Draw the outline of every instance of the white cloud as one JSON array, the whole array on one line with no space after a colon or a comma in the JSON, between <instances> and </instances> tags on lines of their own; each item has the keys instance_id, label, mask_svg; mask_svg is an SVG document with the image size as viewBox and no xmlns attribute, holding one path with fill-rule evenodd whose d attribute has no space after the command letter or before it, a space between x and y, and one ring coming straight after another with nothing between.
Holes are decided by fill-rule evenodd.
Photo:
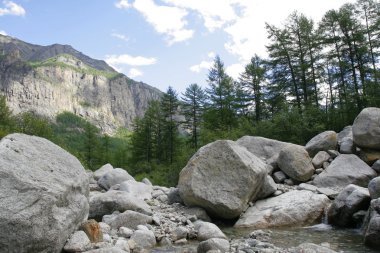
<instances>
[{"instance_id":1,"label":"white cloud","mask_svg":"<svg viewBox=\"0 0 380 253\"><path fill-rule=\"evenodd\" d=\"M233 64L227 67L226 68L226 73L234 79L237 80L240 76L240 75L244 70L245 69L244 64L238 63L234 64Z\"/></svg>"},{"instance_id":2,"label":"white cloud","mask_svg":"<svg viewBox=\"0 0 380 253\"><path fill-rule=\"evenodd\" d=\"M8 35L4 30L0 30L0 34L6 36Z\"/></svg>"},{"instance_id":3,"label":"white cloud","mask_svg":"<svg viewBox=\"0 0 380 253\"><path fill-rule=\"evenodd\" d=\"M142 76L143 74L143 72L135 68L131 68L128 73L128 76L131 78L135 78L139 76Z\"/></svg>"},{"instance_id":4,"label":"white cloud","mask_svg":"<svg viewBox=\"0 0 380 253\"><path fill-rule=\"evenodd\" d=\"M26 12L24 8L21 6L11 1L3 1L5 8L0 8L0 16L7 15L24 16Z\"/></svg>"},{"instance_id":5,"label":"white cloud","mask_svg":"<svg viewBox=\"0 0 380 253\"><path fill-rule=\"evenodd\" d=\"M205 69L206 70L211 68L213 64L213 61L202 61L202 62L196 65L191 66L190 69L193 72L199 73L203 70Z\"/></svg>"},{"instance_id":6,"label":"white cloud","mask_svg":"<svg viewBox=\"0 0 380 253\"><path fill-rule=\"evenodd\" d=\"M214 59L216 56L215 52L212 52L212 51L208 53L208 57Z\"/></svg>"},{"instance_id":7,"label":"white cloud","mask_svg":"<svg viewBox=\"0 0 380 253\"><path fill-rule=\"evenodd\" d=\"M111 36L122 40L126 42L130 41L129 40L129 38L125 35L116 33L112 33Z\"/></svg>"},{"instance_id":8,"label":"white cloud","mask_svg":"<svg viewBox=\"0 0 380 253\"><path fill-rule=\"evenodd\" d=\"M120 9L127 9L131 7L131 4L129 4L128 0L119 0L119 1L115 3L115 6Z\"/></svg>"},{"instance_id":9,"label":"white cloud","mask_svg":"<svg viewBox=\"0 0 380 253\"><path fill-rule=\"evenodd\" d=\"M151 24L158 33L166 35L168 40L169 45L178 42L185 41L193 37L194 31L186 28L187 23L185 19L189 12L181 8L166 6L162 6L156 5L153 0L135 0L133 7L137 10L143 14L147 22Z\"/></svg>"},{"instance_id":10,"label":"white cloud","mask_svg":"<svg viewBox=\"0 0 380 253\"><path fill-rule=\"evenodd\" d=\"M150 57L152 58L147 58L142 56L138 56L134 57L127 54L122 54L124 55L107 55L105 60L109 65L114 66L121 65L140 66L152 65L156 63L157 62L156 58Z\"/></svg>"}]
</instances>

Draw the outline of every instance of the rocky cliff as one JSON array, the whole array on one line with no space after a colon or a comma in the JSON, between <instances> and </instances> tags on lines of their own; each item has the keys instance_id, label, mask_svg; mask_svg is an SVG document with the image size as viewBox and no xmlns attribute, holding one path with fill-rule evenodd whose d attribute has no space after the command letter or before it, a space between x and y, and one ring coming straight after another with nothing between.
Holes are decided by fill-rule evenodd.
<instances>
[{"instance_id":1,"label":"rocky cliff","mask_svg":"<svg viewBox=\"0 0 380 253\"><path fill-rule=\"evenodd\" d=\"M150 100L157 99L162 95L159 90L141 82L137 82L115 71L103 61L95 60L77 51L70 46L63 45L41 46L29 44L16 39L0 35L0 93L6 96L8 104L15 114L30 110L53 119L59 112L68 111L85 118L99 127L104 133L112 133L119 127L131 128L134 118L143 115Z\"/></svg>"}]
</instances>

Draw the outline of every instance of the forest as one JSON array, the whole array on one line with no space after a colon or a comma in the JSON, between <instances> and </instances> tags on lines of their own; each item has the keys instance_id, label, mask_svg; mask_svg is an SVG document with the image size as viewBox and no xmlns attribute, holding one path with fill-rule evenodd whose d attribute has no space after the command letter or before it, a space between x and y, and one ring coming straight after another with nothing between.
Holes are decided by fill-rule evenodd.
<instances>
[{"instance_id":1,"label":"forest","mask_svg":"<svg viewBox=\"0 0 380 253\"><path fill-rule=\"evenodd\" d=\"M298 12L291 13L280 28L267 22L266 27L269 42L267 46L268 58L253 56L238 80L231 78L227 73L222 59L217 55L204 84L190 83L183 94L178 94L173 87L169 87L160 100L151 102L143 118L136 119L133 131L120 130L114 137L101 135L98 129L79 117L65 113L58 115L55 124L32 113L27 113L14 117L6 106L4 98L0 99L0 138L10 131L18 131L41 136L48 138L77 156L87 168L94 170L103 164L109 162L115 166L124 168L137 178L148 177L156 184L172 186L176 184L179 172L185 165L188 160L200 147L218 139L236 139L246 135L256 135L299 144L304 144L315 135L327 129L339 131L344 127L351 124L359 112L366 107L380 107L380 76L379 67L380 39L380 4L374 0L359 0L354 4L345 4L338 9L326 12L321 20L317 22Z\"/></svg>"}]
</instances>

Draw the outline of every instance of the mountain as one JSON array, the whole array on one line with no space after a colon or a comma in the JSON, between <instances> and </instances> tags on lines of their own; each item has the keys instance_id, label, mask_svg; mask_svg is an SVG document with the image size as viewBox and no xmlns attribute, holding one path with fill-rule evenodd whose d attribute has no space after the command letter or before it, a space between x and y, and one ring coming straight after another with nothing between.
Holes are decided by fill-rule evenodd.
<instances>
[{"instance_id":1,"label":"mountain","mask_svg":"<svg viewBox=\"0 0 380 253\"><path fill-rule=\"evenodd\" d=\"M27 111L33 111L41 115L54 119L57 114L64 111L68 111L85 118L99 127L105 133L114 133L117 128L124 127L131 129L134 118L143 116L149 101L159 99L163 92L144 83L135 81L122 74L117 72L104 61L92 59L68 45L55 44L48 46L33 45L11 37L0 35L0 94L6 96L8 104L15 114Z\"/></svg>"}]
</instances>

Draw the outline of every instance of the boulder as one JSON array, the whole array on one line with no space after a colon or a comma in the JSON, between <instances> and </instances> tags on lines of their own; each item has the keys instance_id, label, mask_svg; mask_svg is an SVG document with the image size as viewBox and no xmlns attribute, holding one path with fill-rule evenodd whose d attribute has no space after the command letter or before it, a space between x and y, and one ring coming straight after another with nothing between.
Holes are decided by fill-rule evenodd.
<instances>
[{"instance_id":1,"label":"boulder","mask_svg":"<svg viewBox=\"0 0 380 253\"><path fill-rule=\"evenodd\" d=\"M370 198L369 194L368 189L358 186L350 184L341 191L335 199L333 203L328 210L328 220L331 224L342 227L353 227L356 225L353 221L352 216L357 212L361 210L367 210L369 206L370 202Z\"/></svg>"},{"instance_id":2,"label":"boulder","mask_svg":"<svg viewBox=\"0 0 380 253\"><path fill-rule=\"evenodd\" d=\"M380 250L380 239L379 241L380 235L380 198L374 200L372 200L368 211L368 215L366 217L366 221L365 221L363 226L364 236L364 240L365 244L369 246L378 250Z\"/></svg>"},{"instance_id":3,"label":"boulder","mask_svg":"<svg viewBox=\"0 0 380 253\"><path fill-rule=\"evenodd\" d=\"M120 248L115 246L116 247L109 247L97 249L92 250L84 252L85 253L130 253L127 251L125 251L121 249Z\"/></svg>"},{"instance_id":4,"label":"boulder","mask_svg":"<svg viewBox=\"0 0 380 253\"><path fill-rule=\"evenodd\" d=\"M174 203L179 203L183 204L183 202L180 196L179 189L177 188L170 188L170 190L167 196L168 196L168 204L170 205Z\"/></svg>"},{"instance_id":5,"label":"boulder","mask_svg":"<svg viewBox=\"0 0 380 253\"><path fill-rule=\"evenodd\" d=\"M276 183L283 183L287 178L287 177L284 172L280 171L276 171L278 172L273 173L273 178Z\"/></svg>"},{"instance_id":6,"label":"boulder","mask_svg":"<svg viewBox=\"0 0 380 253\"><path fill-rule=\"evenodd\" d=\"M326 162L330 159L330 155L325 151L319 151L314 157L312 160L312 163L315 169L321 168L324 162Z\"/></svg>"},{"instance_id":7,"label":"boulder","mask_svg":"<svg viewBox=\"0 0 380 253\"><path fill-rule=\"evenodd\" d=\"M358 155L360 158L362 160L367 163L367 164L372 165L378 160L380 159L380 150L376 150L372 149L361 148L358 153Z\"/></svg>"},{"instance_id":8,"label":"boulder","mask_svg":"<svg viewBox=\"0 0 380 253\"><path fill-rule=\"evenodd\" d=\"M111 226L111 228L117 229L121 227L124 227L132 229L137 229L137 226L140 225L148 224L152 224L153 220L151 216L150 216L129 210L117 215L113 215L107 219L104 218L108 216L103 217L103 222L104 222Z\"/></svg>"},{"instance_id":9,"label":"boulder","mask_svg":"<svg viewBox=\"0 0 380 253\"><path fill-rule=\"evenodd\" d=\"M115 243L115 247L117 247L127 252L130 252L130 249L129 244L127 239L120 237L122 238L118 238Z\"/></svg>"},{"instance_id":10,"label":"boulder","mask_svg":"<svg viewBox=\"0 0 380 253\"><path fill-rule=\"evenodd\" d=\"M209 239L200 243L197 248L197 253L204 253L211 252L211 251L224 253L227 252L231 252L230 247L228 240L219 238L211 238L213 239Z\"/></svg>"},{"instance_id":11,"label":"boulder","mask_svg":"<svg viewBox=\"0 0 380 253\"><path fill-rule=\"evenodd\" d=\"M171 231L172 237L171 237L173 241L181 240L182 239L186 239L188 235L189 231L188 228L187 228L183 226L180 226L176 227Z\"/></svg>"},{"instance_id":12,"label":"boulder","mask_svg":"<svg viewBox=\"0 0 380 253\"><path fill-rule=\"evenodd\" d=\"M292 144L262 137L254 136L244 136L236 141L236 143L246 148L250 152L270 165L270 161L277 161L277 158L281 150L285 147Z\"/></svg>"},{"instance_id":13,"label":"boulder","mask_svg":"<svg viewBox=\"0 0 380 253\"><path fill-rule=\"evenodd\" d=\"M132 238L130 240L134 241L135 245L135 248L142 249L148 249L154 247L156 243L156 239L154 234L152 231L148 230L136 230L131 237Z\"/></svg>"},{"instance_id":14,"label":"boulder","mask_svg":"<svg viewBox=\"0 0 380 253\"><path fill-rule=\"evenodd\" d=\"M308 181L314 173L314 168L312 164L312 161L304 147L297 145L289 145L281 150L277 161L278 165L283 172L291 178L297 181L304 182Z\"/></svg>"},{"instance_id":15,"label":"boulder","mask_svg":"<svg viewBox=\"0 0 380 253\"><path fill-rule=\"evenodd\" d=\"M200 241L204 241L213 238L218 238L227 239L227 238L223 232L214 224L209 222L199 221L198 221L194 223L195 229L197 232L197 239Z\"/></svg>"},{"instance_id":16,"label":"boulder","mask_svg":"<svg viewBox=\"0 0 380 253\"><path fill-rule=\"evenodd\" d=\"M312 192L304 190L299 191L295 190L284 193L278 196L258 201L244 213L234 226L237 227L248 227L256 229L279 227L286 227L308 225L321 221L325 208L330 204L330 200L325 195L312 193Z\"/></svg>"},{"instance_id":17,"label":"boulder","mask_svg":"<svg viewBox=\"0 0 380 253\"><path fill-rule=\"evenodd\" d=\"M372 165L372 169L376 171L376 172L380 174L380 160L378 160Z\"/></svg>"},{"instance_id":18,"label":"boulder","mask_svg":"<svg viewBox=\"0 0 380 253\"><path fill-rule=\"evenodd\" d=\"M354 121L352 129L353 133L353 138L356 145L363 148L374 149L380 149L380 108L370 107L371 108L366 108L361 111Z\"/></svg>"},{"instance_id":19,"label":"boulder","mask_svg":"<svg viewBox=\"0 0 380 253\"><path fill-rule=\"evenodd\" d=\"M320 151L322 151L335 150L337 145L337 136L336 132L332 131L325 131L312 138L306 145L305 147L311 157L313 157Z\"/></svg>"},{"instance_id":20,"label":"boulder","mask_svg":"<svg viewBox=\"0 0 380 253\"><path fill-rule=\"evenodd\" d=\"M368 187L369 192L371 199L375 199L380 198L380 177L376 177L369 182Z\"/></svg>"},{"instance_id":21,"label":"boulder","mask_svg":"<svg viewBox=\"0 0 380 253\"><path fill-rule=\"evenodd\" d=\"M356 150L356 147L354 143L352 138L350 138L346 137L345 139L344 137L339 146L339 150L341 154L354 154Z\"/></svg>"},{"instance_id":22,"label":"boulder","mask_svg":"<svg viewBox=\"0 0 380 253\"><path fill-rule=\"evenodd\" d=\"M342 131L340 131L337 135L337 142L339 146L340 146L343 141L343 139L347 138L352 139L353 139L352 126L348 126L344 127Z\"/></svg>"},{"instance_id":23,"label":"boulder","mask_svg":"<svg viewBox=\"0 0 380 253\"><path fill-rule=\"evenodd\" d=\"M89 239L84 231L76 231L75 233L71 235L71 236L67 242L64 247L65 252L81 252L86 251L86 250L90 244L91 243Z\"/></svg>"},{"instance_id":24,"label":"boulder","mask_svg":"<svg viewBox=\"0 0 380 253\"><path fill-rule=\"evenodd\" d=\"M339 192L345 188L348 184L354 184L359 186L366 187L371 179L377 176L375 171L355 155L351 154L341 154L321 173L314 178L313 184L321 188L325 187L333 189Z\"/></svg>"},{"instance_id":25,"label":"boulder","mask_svg":"<svg viewBox=\"0 0 380 253\"><path fill-rule=\"evenodd\" d=\"M82 224L80 228L84 231L91 242L91 243L95 243L102 242L103 240L103 233L100 227L98 222L92 219L91 219L89 220L88 220L83 223Z\"/></svg>"},{"instance_id":26,"label":"boulder","mask_svg":"<svg viewBox=\"0 0 380 253\"><path fill-rule=\"evenodd\" d=\"M137 182L133 180L128 180L121 183L119 189L120 191L124 191L128 193L134 197L138 199L144 200L148 200L152 199L152 193L153 189L152 186L141 182Z\"/></svg>"},{"instance_id":27,"label":"boulder","mask_svg":"<svg viewBox=\"0 0 380 253\"><path fill-rule=\"evenodd\" d=\"M319 245L311 243L302 243L304 244L300 244L298 247L292 248L291 247L290 252L295 253L337 253L336 251L332 250L329 248Z\"/></svg>"},{"instance_id":28,"label":"boulder","mask_svg":"<svg viewBox=\"0 0 380 253\"><path fill-rule=\"evenodd\" d=\"M127 210L131 210L139 212L150 215L152 213L149 205L145 201L138 199L126 192L111 190L107 192L97 194L90 197L90 213L89 217L92 218L101 219L102 215L110 214L115 211L123 212Z\"/></svg>"},{"instance_id":29,"label":"boulder","mask_svg":"<svg viewBox=\"0 0 380 253\"><path fill-rule=\"evenodd\" d=\"M68 238L88 216L89 206L88 202L89 186L89 178L83 167L75 157L51 142L43 138L21 134L12 134L3 138L0 142L0 223L1 230L0 235L0 252L61 252Z\"/></svg>"},{"instance_id":30,"label":"boulder","mask_svg":"<svg viewBox=\"0 0 380 253\"><path fill-rule=\"evenodd\" d=\"M100 186L107 190L108 190L113 186L121 183L128 180L134 180L132 181L136 180L130 175L128 173L126 170L120 168L116 168L111 171L106 173L101 177L99 178L98 183Z\"/></svg>"},{"instance_id":31,"label":"boulder","mask_svg":"<svg viewBox=\"0 0 380 253\"><path fill-rule=\"evenodd\" d=\"M232 141L216 141L203 147L191 158L186 166L180 173L178 186L181 198L187 206L200 206L214 216L222 218L230 219L238 217L242 211L246 209L248 202L256 199L263 185L266 175L266 165L258 158L251 153L245 148L238 145Z\"/></svg>"},{"instance_id":32,"label":"boulder","mask_svg":"<svg viewBox=\"0 0 380 253\"><path fill-rule=\"evenodd\" d=\"M109 164L106 164L101 167L93 173L94 179L97 180L98 180L103 176L109 172L113 171L113 169L114 169L112 165L108 163Z\"/></svg>"},{"instance_id":33,"label":"boulder","mask_svg":"<svg viewBox=\"0 0 380 253\"><path fill-rule=\"evenodd\" d=\"M258 193L257 199L263 199L268 197L272 195L277 189L277 185L271 176L267 175L265 178L264 182L259 194Z\"/></svg>"}]
</instances>

